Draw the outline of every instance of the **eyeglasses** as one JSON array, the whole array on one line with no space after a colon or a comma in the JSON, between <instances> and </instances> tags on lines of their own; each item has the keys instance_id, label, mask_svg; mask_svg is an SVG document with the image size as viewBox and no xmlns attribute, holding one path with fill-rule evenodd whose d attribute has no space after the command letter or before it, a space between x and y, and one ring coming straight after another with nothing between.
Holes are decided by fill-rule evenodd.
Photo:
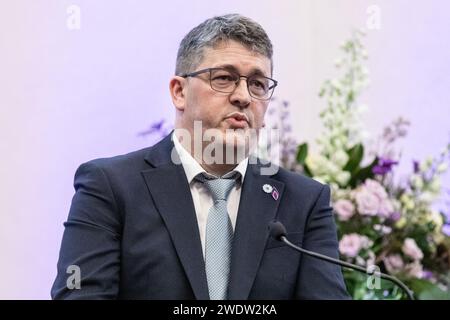
<instances>
[{"instance_id":1,"label":"eyeglasses","mask_svg":"<svg viewBox=\"0 0 450 320\"><path fill-rule=\"evenodd\" d=\"M209 79L211 88L216 91L224 93L232 93L238 85L241 78L246 78L247 88L250 95L254 98L261 100L269 100L272 96L274 89L278 83L276 80L260 75L243 76L231 70L220 68L207 68L195 72L179 75L184 78L193 77L203 73L209 73Z\"/></svg>"}]
</instances>

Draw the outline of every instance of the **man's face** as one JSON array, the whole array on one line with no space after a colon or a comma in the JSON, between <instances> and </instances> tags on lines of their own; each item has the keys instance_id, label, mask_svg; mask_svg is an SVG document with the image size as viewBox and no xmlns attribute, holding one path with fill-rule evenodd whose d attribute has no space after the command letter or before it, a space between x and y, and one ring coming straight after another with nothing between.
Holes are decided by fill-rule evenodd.
<instances>
[{"instance_id":1,"label":"man's face","mask_svg":"<svg viewBox=\"0 0 450 320\"><path fill-rule=\"evenodd\" d=\"M265 113L270 102L256 99L250 96L247 87L246 79L242 78L233 93L223 93L213 90L210 85L208 72L185 79L183 88L184 98L180 118L180 126L192 132L195 121L202 121L203 132L209 129L219 129L224 135L228 129L240 129L246 131L253 129L257 131L263 127ZM260 54L253 52L238 42L230 40L221 43L214 48L205 48L203 54L204 58L194 71L209 68L229 68L244 76L249 76L258 73L267 77L271 77L271 64L270 59Z\"/></svg>"}]
</instances>

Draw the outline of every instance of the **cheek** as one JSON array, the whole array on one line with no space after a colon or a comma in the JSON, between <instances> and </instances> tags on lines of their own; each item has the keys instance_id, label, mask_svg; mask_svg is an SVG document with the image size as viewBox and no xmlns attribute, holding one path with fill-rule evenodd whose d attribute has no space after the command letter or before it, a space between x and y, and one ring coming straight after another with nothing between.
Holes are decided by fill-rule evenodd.
<instances>
[{"instance_id":1,"label":"cheek","mask_svg":"<svg viewBox=\"0 0 450 320\"><path fill-rule=\"evenodd\" d=\"M188 110L187 110L189 114L189 118L192 120L200 120L206 111L204 106L205 104L204 99L205 101L205 96L202 90L195 87L193 87L189 92L187 96L187 101L186 105Z\"/></svg>"},{"instance_id":2,"label":"cheek","mask_svg":"<svg viewBox=\"0 0 450 320\"><path fill-rule=\"evenodd\" d=\"M204 124L208 126L215 125L221 120L223 107L221 107L223 104L221 97L214 96L211 92L202 90L198 90L195 94L191 95L188 99L189 117L192 121L196 120L200 120L204 122Z\"/></svg>"},{"instance_id":3,"label":"cheek","mask_svg":"<svg viewBox=\"0 0 450 320\"><path fill-rule=\"evenodd\" d=\"M268 104L259 104L258 106L257 104L253 110L254 124L254 126L257 128L261 128L264 122L264 120L265 114L267 110Z\"/></svg>"}]
</instances>

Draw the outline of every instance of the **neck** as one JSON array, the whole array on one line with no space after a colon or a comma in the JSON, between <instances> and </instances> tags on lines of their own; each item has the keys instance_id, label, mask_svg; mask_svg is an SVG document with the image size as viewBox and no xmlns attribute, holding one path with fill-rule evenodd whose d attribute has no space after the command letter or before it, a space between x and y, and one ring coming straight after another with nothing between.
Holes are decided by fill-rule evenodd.
<instances>
[{"instance_id":1,"label":"neck","mask_svg":"<svg viewBox=\"0 0 450 320\"><path fill-rule=\"evenodd\" d=\"M192 139L184 139L183 136L178 134L175 129L175 134L180 144L196 161L206 172L217 176L221 176L231 171L243 160L248 156L247 148L240 148L233 145L219 144L215 144L209 141L197 143Z\"/></svg>"},{"instance_id":2,"label":"neck","mask_svg":"<svg viewBox=\"0 0 450 320\"><path fill-rule=\"evenodd\" d=\"M201 163L199 162L203 169L205 169L205 171L216 176L220 177L233 170L237 165L219 164L209 164Z\"/></svg>"}]
</instances>

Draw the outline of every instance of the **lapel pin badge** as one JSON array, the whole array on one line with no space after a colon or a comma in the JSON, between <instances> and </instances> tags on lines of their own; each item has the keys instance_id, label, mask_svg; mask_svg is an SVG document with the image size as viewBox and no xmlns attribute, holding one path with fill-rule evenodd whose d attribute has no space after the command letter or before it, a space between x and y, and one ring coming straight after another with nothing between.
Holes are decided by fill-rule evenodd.
<instances>
[{"instance_id":1,"label":"lapel pin badge","mask_svg":"<svg viewBox=\"0 0 450 320\"><path fill-rule=\"evenodd\" d=\"M271 193L273 191L273 187L272 186L268 184L264 184L263 187L263 191L266 193Z\"/></svg>"},{"instance_id":2,"label":"lapel pin badge","mask_svg":"<svg viewBox=\"0 0 450 320\"><path fill-rule=\"evenodd\" d=\"M263 187L263 191L268 194L272 194L271 195L274 200L278 200L279 196L279 194L278 190L274 187L268 184L264 184Z\"/></svg>"}]
</instances>

